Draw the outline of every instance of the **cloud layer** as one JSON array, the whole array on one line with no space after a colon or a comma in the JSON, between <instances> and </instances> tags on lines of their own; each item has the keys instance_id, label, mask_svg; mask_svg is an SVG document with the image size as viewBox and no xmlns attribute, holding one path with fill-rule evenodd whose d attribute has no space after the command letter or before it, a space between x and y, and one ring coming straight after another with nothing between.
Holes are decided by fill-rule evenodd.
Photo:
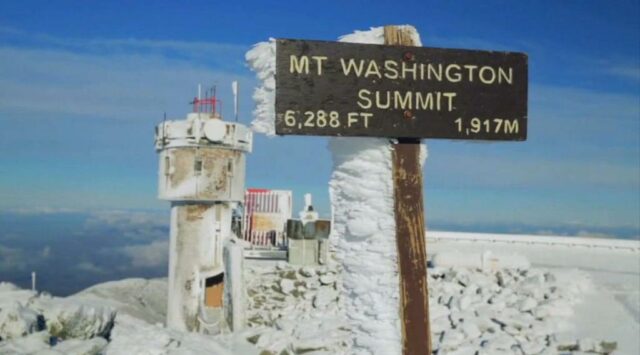
<instances>
[{"instance_id":1,"label":"cloud layer","mask_svg":"<svg viewBox=\"0 0 640 355\"><path fill-rule=\"evenodd\" d=\"M247 85L254 81L250 74L241 74L244 46L210 43L171 41L156 41L132 39L107 39L79 40L53 37L48 35L30 34L5 28L0 30L0 55L3 59L0 65L0 113L13 115L39 117L59 114L83 117L98 117L125 120L149 120L151 112L159 117L164 110L176 114L185 112L184 104L191 98L185 97L186 93L195 93L196 83L220 85L223 99L230 98L230 81L237 80ZM238 58L230 62L228 58Z\"/></svg>"}]
</instances>

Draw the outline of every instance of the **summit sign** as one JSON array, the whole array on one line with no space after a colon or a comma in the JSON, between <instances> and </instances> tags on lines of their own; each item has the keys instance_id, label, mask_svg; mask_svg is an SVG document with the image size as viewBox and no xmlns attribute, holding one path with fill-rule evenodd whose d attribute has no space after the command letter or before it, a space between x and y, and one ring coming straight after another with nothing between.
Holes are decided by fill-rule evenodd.
<instances>
[{"instance_id":1,"label":"summit sign","mask_svg":"<svg viewBox=\"0 0 640 355\"><path fill-rule=\"evenodd\" d=\"M525 140L527 135L527 79L528 69L527 56L522 53L467 50L388 45L378 45L280 39L276 43L276 134L287 135L363 136L403 138L432 138L518 141Z\"/></svg>"}]
</instances>

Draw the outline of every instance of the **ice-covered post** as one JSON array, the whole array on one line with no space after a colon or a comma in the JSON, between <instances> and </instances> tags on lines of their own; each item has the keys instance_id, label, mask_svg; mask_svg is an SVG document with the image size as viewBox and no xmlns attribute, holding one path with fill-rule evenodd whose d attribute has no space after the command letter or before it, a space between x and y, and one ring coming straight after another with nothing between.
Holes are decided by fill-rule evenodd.
<instances>
[{"instance_id":1,"label":"ice-covered post","mask_svg":"<svg viewBox=\"0 0 640 355\"><path fill-rule=\"evenodd\" d=\"M422 163L427 154L419 140L427 138L518 141L526 139L527 109L527 57L521 53L479 51L422 47L417 31L411 26L389 26L354 33L340 38L343 43L302 40L280 39L258 45L247 54L247 59L262 81L254 96L258 104L253 129L269 134L334 136L328 145L333 155L334 169L330 185L333 219L333 237L337 245L336 253L344 268L343 280L347 311L354 334L354 354L429 354L430 350L425 233L422 179Z\"/></svg>"}]
</instances>

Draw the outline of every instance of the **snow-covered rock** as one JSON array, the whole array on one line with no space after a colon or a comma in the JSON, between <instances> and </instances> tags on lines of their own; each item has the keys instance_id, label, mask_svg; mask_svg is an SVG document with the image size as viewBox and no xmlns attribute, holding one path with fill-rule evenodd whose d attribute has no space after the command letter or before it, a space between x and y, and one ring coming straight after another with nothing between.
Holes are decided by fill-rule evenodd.
<instances>
[{"instance_id":1,"label":"snow-covered rock","mask_svg":"<svg viewBox=\"0 0 640 355\"><path fill-rule=\"evenodd\" d=\"M287 294L291 293L296 287L293 280L289 279L281 279L279 283L279 288L282 293Z\"/></svg>"},{"instance_id":2,"label":"snow-covered rock","mask_svg":"<svg viewBox=\"0 0 640 355\"><path fill-rule=\"evenodd\" d=\"M116 315L116 311L108 306L104 306L98 303L90 302L83 302L79 300L70 298L40 297L33 302L32 307L42 314L45 320L47 330L53 336L65 339L70 338L89 339L97 336L104 337L108 337L113 326Z\"/></svg>"},{"instance_id":3,"label":"snow-covered rock","mask_svg":"<svg viewBox=\"0 0 640 355\"><path fill-rule=\"evenodd\" d=\"M312 277L316 275L316 270L314 267L308 266L304 266L299 271L302 276L307 277Z\"/></svg>"},{"instance_id":4,"label":"snow-covered rock","mask_svg":"<svg viewBox=\"0 0 640 355\"><path fill-rule=\"evenodd\" d=\"M169 355L188 354L213 354L226 355L239 354L258 355L258 350L243 339L229 336L221 338L200 334L175 331L156 325L152 325L128 315L118 315L111 336L111 341L105 349L104 354L109 355L135 354L148 355L165 354Z\"/></svg>"},{"instance_id":5,"label":"snow-covered rock","mask_svg":"<svg viewBox=\"0 0 640 355\"><path fill-rule=\"evenodd\" d=\"M101 354L108 344L107 340L101 337L95 337L87 340L75 339L68 339L58 344L50 349L51 353L70 355L97 355Z\"/></svg>"},{"instance_id":6,"label":"snow-covered rock","mask_svg":"<svg viewBox=\"0 0 640 355\"><path fill-rule=\"evenodd\" d=\"M166 294L166 280L128 280L98 285L68 298L57 298L19 289L12 285L0 284L0 311L22 312L23 327L12 325L8 328L23 330L0 339L0 354L191 354L212 353L225 355L246 354L352 354L363 348L375 349L374 354L395 354L387 348L373 348L376 344L393 342L397 308L387 308L373 314L348 314L340 288L346 273L338 264L305 270L283 263L247 262L245 270L247 289L249 327L241 331L215 336L174 331L164 327L161 322L150 322L152 309L164 307L150 291L141 292L139 298L135 297L136 290L147 289ZM576 336L568 322L575 306L590 292L590 280L582 271L559 272L533 268L493 270L489 269L429 268L430 316L434 353L441 354L616 354L618 344L614 341ZM384 338L375 343L367 337L353 337L361 332L380 333ZM352 299L358 308L365 302L382 302L377 294L371 294L369 299ZM60 323L67 332L62 334L49 326ZM15 324L12 317L3 317L0 325ZM325 276L331 277L330 283L320 281ZM116 312L109 332L109 319ZM134 303L126 308L127 299ZM288 293L282 293L283 283Z\"/></svg>"},{"instance_id":7,"label":"snow-covered rock","mask_svg":"<svg viewBox=\"0 0 640 355\"><path fill-rule=\"evenodd\" d=\"M336 280L337 280L336 275L331 273L326 273L328 274L321 275L319 278L320 283L323 285L331 285L335 284Z\"/></svg>"},{"instance_id":8,"label":"snow-covered rock","mask_svg":"<svg viewBox=\"0 0 640 355\"><path fill-rule=\"evenodd\" d=\"M41 332L36 332L20 337L0 341L0 354L37 354L50 348L50 334L46 331L39 331Z\"/></svg>"},{"instance_id":9,"label":"snow-covered rock","mask_svg":"<svg viewBox=\"0 0 640 355\"><path fill-rule=\"evenodd\" d=\"M44 325L42 320L39 317L38 313L24 306L17 301L1 302L0 305L0 339L9 339L22 337L42 329Z\"/></svg>"},{"instance_id":10,"label":"snow-covered rock","mask_svg":"<svg viewBox=\"0 0 640 355\"><path fill-rule=\"evenodd\" d=\"M332 302L338 299L338 293L334 290L325 288L320 290L315 296L313 300L313 306L320 309L324 308Z\"/></svg>"},{"instance_id":11,"label":"snow-covered rock","mask_svg":"<svg viewBox=\"0 0 640 355\"><path fill-rule=\"evenodd\" d=\"M113 281L107 282L93 286L69 297L77 299L85 303L93 303L111 307L121 313L125 313L153 324L154 323L164 323L166 318L167 304L167 278L151 279L132 278L123 280Z\"/></svg>"},{"instance_id":12,"label":"snow-covered rock","mask_svg":"<svg viewBox=\"0 0 640 355\"><path fill-rule=\"evenodd\" d=\"M275 354L321 353L325 351L331 354L347 354L347 345L350 338L336 285L341 271L333 267L312 268L307 266L300 268L281 263L273 265L267 263L255 262L248 264L245 273L249 302L247 311L249 323L249 328L242 332L245 338L262 350ZM281 291L283 283L289 292L285 294ZM321 283L320 278L324 278L325 282ZM296 289L291 289L292 284Z\"/></svg>"}]
</instances>

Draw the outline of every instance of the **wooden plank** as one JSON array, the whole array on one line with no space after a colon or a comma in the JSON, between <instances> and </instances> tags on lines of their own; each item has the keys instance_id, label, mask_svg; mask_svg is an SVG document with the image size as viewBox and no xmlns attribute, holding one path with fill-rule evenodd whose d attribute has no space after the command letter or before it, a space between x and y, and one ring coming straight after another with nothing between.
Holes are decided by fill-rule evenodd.
<instances>
[{"instance_id":1,"label":"wooden plank","mask_svg":"<svg viewBox=\"0 0 640 355\"><path fill-rule=\"evenodd\" d=\"M423 177L419 159L420 151L420 141L416 139L399 139L392 152L393 167L394 201L399 270L400 276L400 309L404 355L431 354L431 342L427 280L425 228L423 198ZM413 40L409 32L393 26L385 26L384 30L385 44L410 46L414 45Z\"/></svg>"},{"instance_id":2,"label":"wooden plank","mask_svg":"<svg viewBox=\"0 0 640 355\"><path fill-rule=\"evenodd\" d=\"M205 279L205 304L207 307L218 308L223 306L224 282L224 274L220 274L210 278Z\"/></svg>"},{"instance_id":3,"label":"wooden plank","mask_svg":"<svg viewBox=\"0 0 640 355\"><path fill-rule=\"evenodd\" d=\"M276 41L276 133L283 135L305 135L398 137L517 141L526 140L527 130L528 58L524 53L417 47L402 45L379 45L284 39Z\"/></svg>"}]
</instances>

